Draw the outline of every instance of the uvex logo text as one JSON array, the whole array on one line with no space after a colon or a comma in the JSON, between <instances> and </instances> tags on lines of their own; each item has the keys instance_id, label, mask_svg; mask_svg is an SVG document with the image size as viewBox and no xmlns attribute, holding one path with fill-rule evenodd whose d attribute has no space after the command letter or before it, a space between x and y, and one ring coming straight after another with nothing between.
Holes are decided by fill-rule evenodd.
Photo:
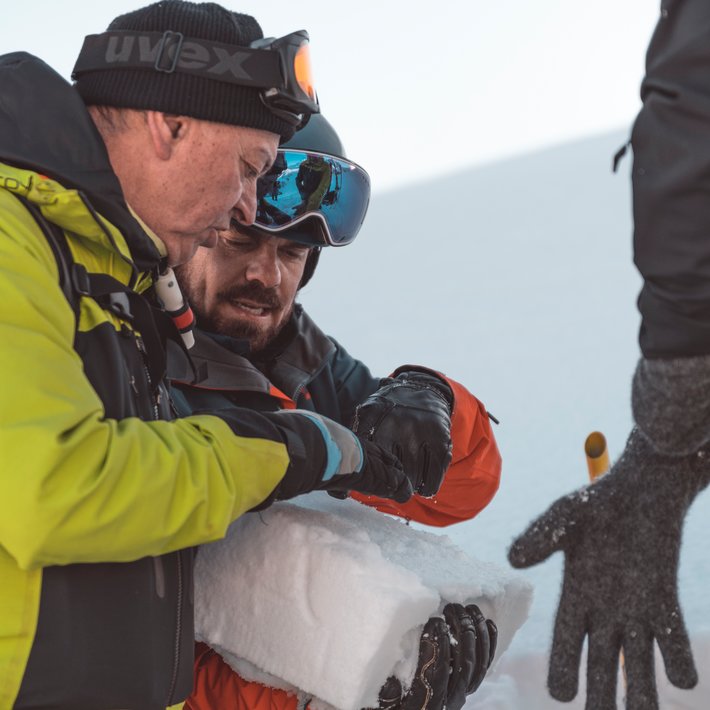
<instances>
[{"instance_id":1,"label":"uvex logo text","mask_svg":"<svg viewBox=\"0 0 710 710\"><path fill-rule=\"evenodd\" d=\"M249 75L242 66L251 53L237 50L233 53L221 47L196 42L192 40L164 42L163 38L156 38L148 36L138 36L118 37L114 36L109 38L104 61L111 64L119 64L123 62L139 61L154 64L159 58L161 63L167 63L186 70L202 69L217 76L229 74L237 79L249 79ZM175 55L177 50L179 53L176 62Z\"/></svg>"}]
</instances>

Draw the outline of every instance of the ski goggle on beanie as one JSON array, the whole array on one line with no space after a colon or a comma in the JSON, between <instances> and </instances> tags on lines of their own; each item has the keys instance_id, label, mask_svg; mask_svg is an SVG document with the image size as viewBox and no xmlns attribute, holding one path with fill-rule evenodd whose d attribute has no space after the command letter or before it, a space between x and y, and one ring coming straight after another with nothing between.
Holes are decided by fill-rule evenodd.
<instances>
[{"instance_id":1,"label":"ski goggle on beanie","mask_svg":"<svg viewBox=\"0 0 710 710\"><path fill-rule=\"evenodd\" d=\"M287 139L314 113L320 112L312 77L309 49L309 35L304 29L279 38L258 38L244 46L186 35L179 31L167 30L162 32L117 29L86 37L72 74L80 94L87 104L158 110L224 123L248 126L276 132ZM164 3L187 27L194 19L190 13L201 19L206 12L200 4Z\"/></svg>"},{"instance_id":2,"label":"ski goggle on beanie","mask_svg":"<svg viewBox=\"0 0 710 710\"><path fill-rule=\"evenodd\" d=\"M345 246L355 239L368 209L370 194L370 180L366 170L349 160L322 153L282 148L278 150L276 160L269 172L259 179L257 186L257 212L254 226L276 236L282 233L285 238L312 246Z\"/></svg>"}]
</instances>

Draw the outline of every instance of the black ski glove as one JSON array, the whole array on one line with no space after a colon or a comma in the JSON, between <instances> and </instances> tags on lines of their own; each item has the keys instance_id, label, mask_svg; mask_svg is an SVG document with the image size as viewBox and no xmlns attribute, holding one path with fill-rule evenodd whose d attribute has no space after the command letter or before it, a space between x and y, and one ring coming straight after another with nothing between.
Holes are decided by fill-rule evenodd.
<instances>
[{"instance_id":1,"label":"black ski glove","mask_svg":"<svg viewBox=\"0 0 710 710\"><path fill-rule=\"evenodd\" d=\"M451 460L451 415L454 399L452 390L446 381L431 371L400 368L394 378L387 378L383 380L380 388L357 407L352 429L360 436L376 443L393 453L402 462L404 470L410 478L415 492L424 496L433 496L438 490Z\"/></svg>"},{"instance_id":2,"label":"black ski glove","mask_svg":"<svg viewBox=\"0 0 710 710\"><path fill-rule=\"evenodd\" d=\"M405 503L413 494L412 487L397 458L374 443L361 440L350 430L334 421L315 413L301 410L283 410L265 415L278 424L285 435L289 453L290 463L285 475L270 497L257 508L262 509L275 500L286 500L314 490L323 490L336 493L354 490L367 495L374 495Z\"/></svg>"},{"instance_id":3,"label":"black ski glove","mask_svg":"<svg viewBox=\"0 0 710 710\"><path fill-rule=\"evenodd\" d=\"M393 676L388 679L379 694L379 709L384 710L443 710L459 710L464 704L467 696L476 691L482 682L494 658L497 641L497 628L493 621L485 619L477 605L447 604L444 609L444 618L433 617L428 620L421 635L418 663L411 686L405 694L400 681Z\"/></svg>"},{"instance_id":4,"label":"black ski glove","mask_svg":"<svg viewBox=\"0 0 710 710\"><path fill-rule=\"evenodd\" d=\"M623 454L605 477L557 501L513 543L508 556L513 567L526 567L539 563L558 550L565 552L564 582L555 625L548 680L551 695L561 701L571 701L577 693L579 665L584 639L588 635L587 710L607 710L614 707L620 650L623 646L627 679L627 708L631 710L655 710L658 706L653 660L654 638L660 648L669 680L679 688L692 688L698 679L678 600L677 575L682 526L686 511L697 494L710 483L709 410L710 398L710 357L667 360L642 360L634 377L633 405L637 427L632 431Z\"/></svg>"}]
</instances>

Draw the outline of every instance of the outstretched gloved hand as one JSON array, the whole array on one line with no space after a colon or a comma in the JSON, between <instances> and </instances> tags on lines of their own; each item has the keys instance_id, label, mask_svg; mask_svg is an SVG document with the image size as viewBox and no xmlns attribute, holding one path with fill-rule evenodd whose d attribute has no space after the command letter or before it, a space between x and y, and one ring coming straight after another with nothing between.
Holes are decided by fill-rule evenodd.
<instances>
[{"instance_id":1,"label":"outstretched gloved hand","mask_svg":"<svg viewBox=\"0 0 710 710\"><path fill-rule=\"evenodd\" d=\"M659 707L653 667L654 640L659 645L669 680L679 688L692 688L698 679L678 600L677 573L683 520L693 499L710 481L710 448L706 440L710 432L710 361L709 357L672 360L642 360L635 374L633 400L637 428L632 431L624 452L607 475L556 502L513 543L508 556L513 567L527 567L541 562L558 550L565 553L564 581L554 631L548 681L551 696L567 702L577 694L580 658L584 639L588 637L587 710L607 710L615 707L619 654L623 647L627 680L627 709L653 710Z\"/></svg>"},{"instance_id":2,"label":"outstretched gloved hand","mask_svg":"<svg viewBox=\"0 0 710 710\"><path fill-rule=\"evenodd\" d=\"M438 491L451 460L452 451L451 432L451 416L454 398L451 388L447 382L433 371L413 368L409 369L399 368L395 377L384 379L380 388L357 407L352 430L363 438L374 442L391 452L401 461L405 472L410 478L415 492L425 496L432 496Z\"/></svg>"},{"instance_id":3,"label":"outstretched gloved hand","mask_svg":"<svg viewBox=\"0 0 710 710\"><path fill-rule=\"evenodd\" d=\"M379 694L379 709L384 710L443 710L459 710L464 704L467 696L476 691L482 682L494 658L497 640L497 628L493 620L485 619L477 605L447 604L443 610L444 618L434 616L428 620L421 635L418 663L411 686L405 693L399 680L392 676L387 681Z\"/></svg>"}]
</instances>

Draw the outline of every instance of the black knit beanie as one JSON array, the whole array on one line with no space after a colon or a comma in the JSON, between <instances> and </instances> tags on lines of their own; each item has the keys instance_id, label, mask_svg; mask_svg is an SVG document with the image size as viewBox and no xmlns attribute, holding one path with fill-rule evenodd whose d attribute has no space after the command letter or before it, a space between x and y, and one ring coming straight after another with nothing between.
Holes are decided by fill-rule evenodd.
<instances>
[{"instance_id":1,"label":"black knit beanie","mask_svg":"<svg viewBox=\"0 0 710 710\"><path fill-rule=\"evenodd\" d=\"M210 121L265 130L278 134L286 141L293 135L294 127L271 112L262 102L257 88L225 83L200 76L177 72L172 73L135 69L114 69L83 73L76 79L75 85L85 104L92 105L160 111ZM264 37L258 21L248 15L229 11L215 3L196 3L183 0L162 0L153 4L115 18L108 27L108 31L121 30L156 32L180 32L187 38L209 40L241 46L249 46L252 41Z\"/></svg>"}]
</instances>

